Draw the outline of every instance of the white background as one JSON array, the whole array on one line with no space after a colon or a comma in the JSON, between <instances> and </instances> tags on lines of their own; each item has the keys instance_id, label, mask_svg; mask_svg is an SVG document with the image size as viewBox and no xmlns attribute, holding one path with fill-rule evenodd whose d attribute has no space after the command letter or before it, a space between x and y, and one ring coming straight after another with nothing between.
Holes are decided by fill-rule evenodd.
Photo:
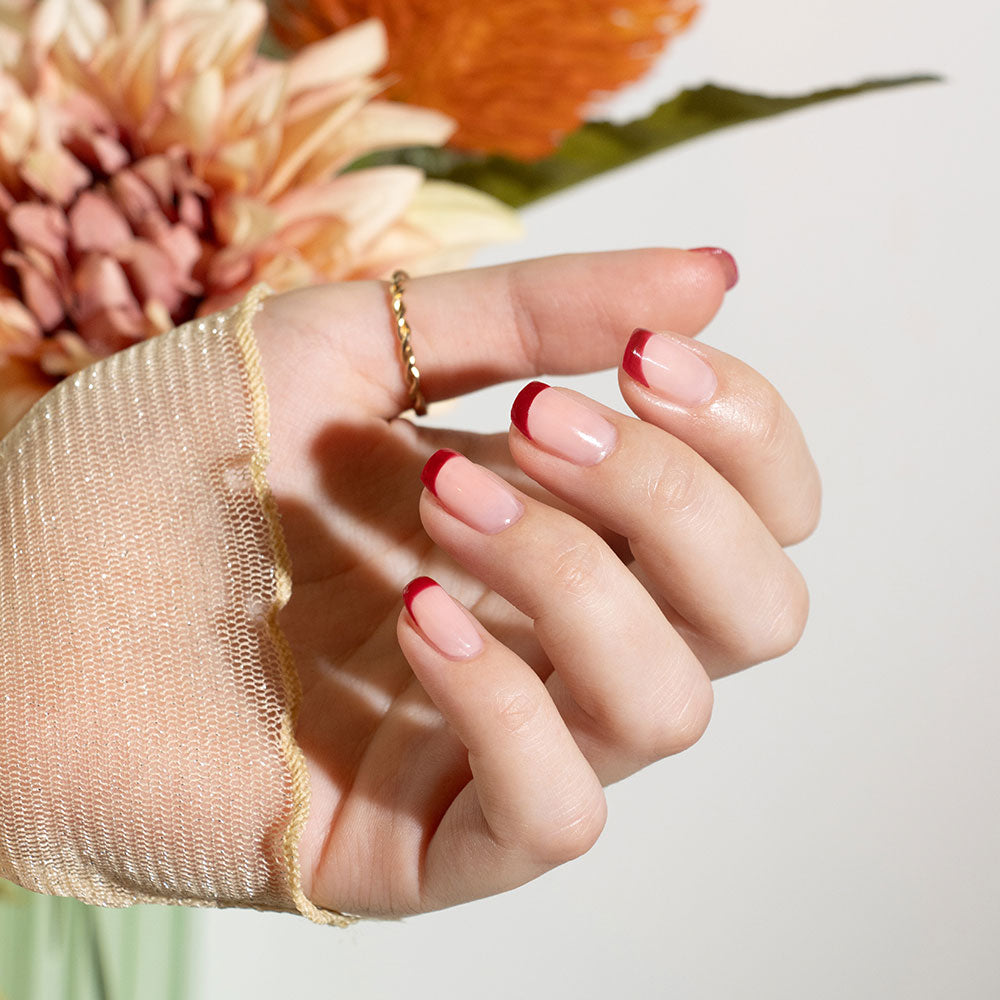
<instances>
[{"instance_id":1,"label":"white background","mask_svg":"<svg viewBox=\"0 0 1000 1000\"><path fill-rule=\"evenodd\" d=\"M825 510L820 532L793 552L810 584L814 606L806 636L791 655L718 683L714 720L699 745L610 789L606 832L589 854L512 893L394 924L363 923L349 930L316 927L299 917L238 912L197 913L199 996L254 999L301 992L320 998L600 998L994 998L1000 996L1000 812L998 792L997 517L996 374L1000 360L997 324L986 320L998 269L997 43L1000 21L996 5L900 0L706 0L704 13L650 79L614 104L619 113L641 113L683 85L717 82L787 94L882 75L937 70L948 82L849 100L714 135L590 183L526 212L527 240L481 256L481 263L561 252L652 245L723 245L736 255L743 277L703 339L750 362L780 387L805 427L825 481ZM513 386L474 396L448 419L477 429L505 429ZM620 407L613 371L569 383Z\"/></svg>"}]
</instances>

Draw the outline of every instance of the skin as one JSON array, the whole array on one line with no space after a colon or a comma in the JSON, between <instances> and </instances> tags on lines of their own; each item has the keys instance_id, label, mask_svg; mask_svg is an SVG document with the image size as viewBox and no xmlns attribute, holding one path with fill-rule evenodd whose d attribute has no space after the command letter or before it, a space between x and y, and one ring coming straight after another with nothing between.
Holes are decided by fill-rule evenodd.
<instances>
[{"instance_id":1,"label":"skin","mask_svg":"<svg viewBox=\"0 0 1000 1000\"><path fill-rule=\"evenodd\" d=\"M781 654L795 645L806 622L806 584L782 547L803 540L815 527L821 501L818 475L795 419L765 379L734 358L700 344L696 350L715 370L719 389L705 404L686 408L663 400L619 369L621 392L632 417L562 389L615 424L618 444L602 463L583 468L548 453L515 429L495 436L426 428L398 416L409 407L384 283L359 282L299 290L269 299L255 322L270 402L272 459L269 471L293 563L293 594L281 617L302 679L303 701L296 734L307 760L314 798L300 853L305 892L317 905L367 917L397 918L507 891L589 850L607 820L603 787L695 743L710 720L713 679ZM404 297L426 398L444 400L501 381L583 372L620 365L627 337L636 326L693 337L710 321L725 299L725 274L712 255L655 249L559 257L412 279ZM437 448L452 448L509 482L526 510L516 525L490 536L467 526L420 484L420 470ZM416 576L430 575L467 609L484 646L471 660L441 654L402 605L401 589Z\"/></svg>"}]
</instances>

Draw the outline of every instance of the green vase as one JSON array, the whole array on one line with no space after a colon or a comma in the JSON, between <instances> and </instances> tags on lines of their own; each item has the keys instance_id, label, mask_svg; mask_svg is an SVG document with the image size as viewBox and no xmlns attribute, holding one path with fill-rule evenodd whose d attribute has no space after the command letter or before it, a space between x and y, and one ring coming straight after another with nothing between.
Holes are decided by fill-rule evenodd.
<instances>
[{"instance_id":1,"label":"green vase","mask_svg":"<svg viewBox=\"0 0 1000 1000\"><path fill-rule=\"evenodd\" d=\"M184 1000L188 994L188 942L191 911L175 906L136 906L121 910L88 906L73 899L35 895L0 880L0 1000Z\"/></svg>"}]
</instances>

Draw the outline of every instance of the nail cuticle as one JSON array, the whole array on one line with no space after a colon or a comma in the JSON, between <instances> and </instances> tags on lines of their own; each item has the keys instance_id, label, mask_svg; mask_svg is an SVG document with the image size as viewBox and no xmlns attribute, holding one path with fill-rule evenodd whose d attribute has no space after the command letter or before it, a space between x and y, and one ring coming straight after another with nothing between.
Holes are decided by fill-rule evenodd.
<instances>
[{"instance_id":1,"label":"nail cuticle","mask_svg":"<svg viewBox=\"0 0 1000 1000\"><path fill-rule=\"evenodd\" d=\"M489 470L472 462L459 453L448 449L441 449L428 460L421 474L421 480L442 507L451 515L468 526L484 534L495 535L517 522L524 513L524 506L504 481Z\"/></svg>"},{"instance_id":2,"label":"nail cuticle","mask_svg":"<svg viewBox=\"0 0 1000 1000\"><path fill-rule=\"evenodd\" d=\"M515 427L527 438L548 453L581 466L593 466L604 460L614 449L617 442L617 429L597 412L566 393L540 382L531 382L519 393L512 406L511 419Z\"/></svg>"},{"instance_id":3,"label":"nail cuticle","mask_svg":"<svg viewBox=\"0 0 1000 1000\"><path fill-rule=\"evenodd\" d=\"M710 363L681 338L657 333L640 328L633 332L623 355L622 368L629 377L658 397L687 408L704 406L714 398L718 389L718 378Z\"/></svg>"},{"instance_id":4,"label":"nail cuticle","mask_svg":"<svg viewBox=\"0 0 1000 1000\"><path fill-rule=\"evenodd\" d=\"M421 576L412 580L403 588L403 595L404 603L410 616L416 621L416 616L413 609L413 602L420 592L434 586L439 586L432 578L425 576Z\"/></svg>"},{"instance_id":5,"label":"nail cuticle","mask_svg":"<svg viewBox=\"0 0 1000 1000\"><path fill-rule=\"evenodd\" d=\"M421 480L425 486L434 496L439 498L436 486L437 478L446 462L455 457L459 457L460 453L450 449L439 449L428 459L423 468L420 475Z\"/></svg>"},{"instance_id":6,"label":"nail cuticle","mask_svg":"<svg viewBox=\"0 0 1000 1000\"><path fill-rule=\"evenodd\" d=\"M425 575L410 581L403 590L403 599L408 613L426 640L443 655L451 659L468 660L479 654L485 648L482 639L464 611L436 581Z\"/></svg>"},{"instance_id":7,"label":"nail cuticle","mask_svg":"<svg viewBox=\"0 0 1000 1000\"><path fill-rule=\"evenodd\" d=\"M521 433L530 440L534 440L528 426L528 414L532 403L539 394L546 389L551 388L548 384L537 380L529 383L518 393L512 405L511 414L511 420Z\"/></svg>"}]
</instances>

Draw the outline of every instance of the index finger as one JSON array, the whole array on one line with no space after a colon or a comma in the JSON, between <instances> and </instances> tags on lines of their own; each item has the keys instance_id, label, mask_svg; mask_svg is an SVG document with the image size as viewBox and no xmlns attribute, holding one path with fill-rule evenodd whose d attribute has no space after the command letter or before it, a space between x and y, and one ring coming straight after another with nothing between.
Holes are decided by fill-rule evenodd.
<instances>
[{"instance_id":1,"label":"index finger","mask_svg":"<svg viewBox=\"0 0 1000 1000\"><path fill-rule=\"evenodd\" d=\"M631 330L645 324L693 336L716 314L732 276L728 255L672 249L654 249L572 254L413 278L405 283L403 295L424 397L429 401L451 398L496 383L543 374L581 373L616 366ZM318 286L291 294L312 297L316 315L336 317L338 344L350 343L350 364L371 375L344 387L368 414L390 419L410 407L386 284L378 281Z\"/></svg>"}]
</instances>

